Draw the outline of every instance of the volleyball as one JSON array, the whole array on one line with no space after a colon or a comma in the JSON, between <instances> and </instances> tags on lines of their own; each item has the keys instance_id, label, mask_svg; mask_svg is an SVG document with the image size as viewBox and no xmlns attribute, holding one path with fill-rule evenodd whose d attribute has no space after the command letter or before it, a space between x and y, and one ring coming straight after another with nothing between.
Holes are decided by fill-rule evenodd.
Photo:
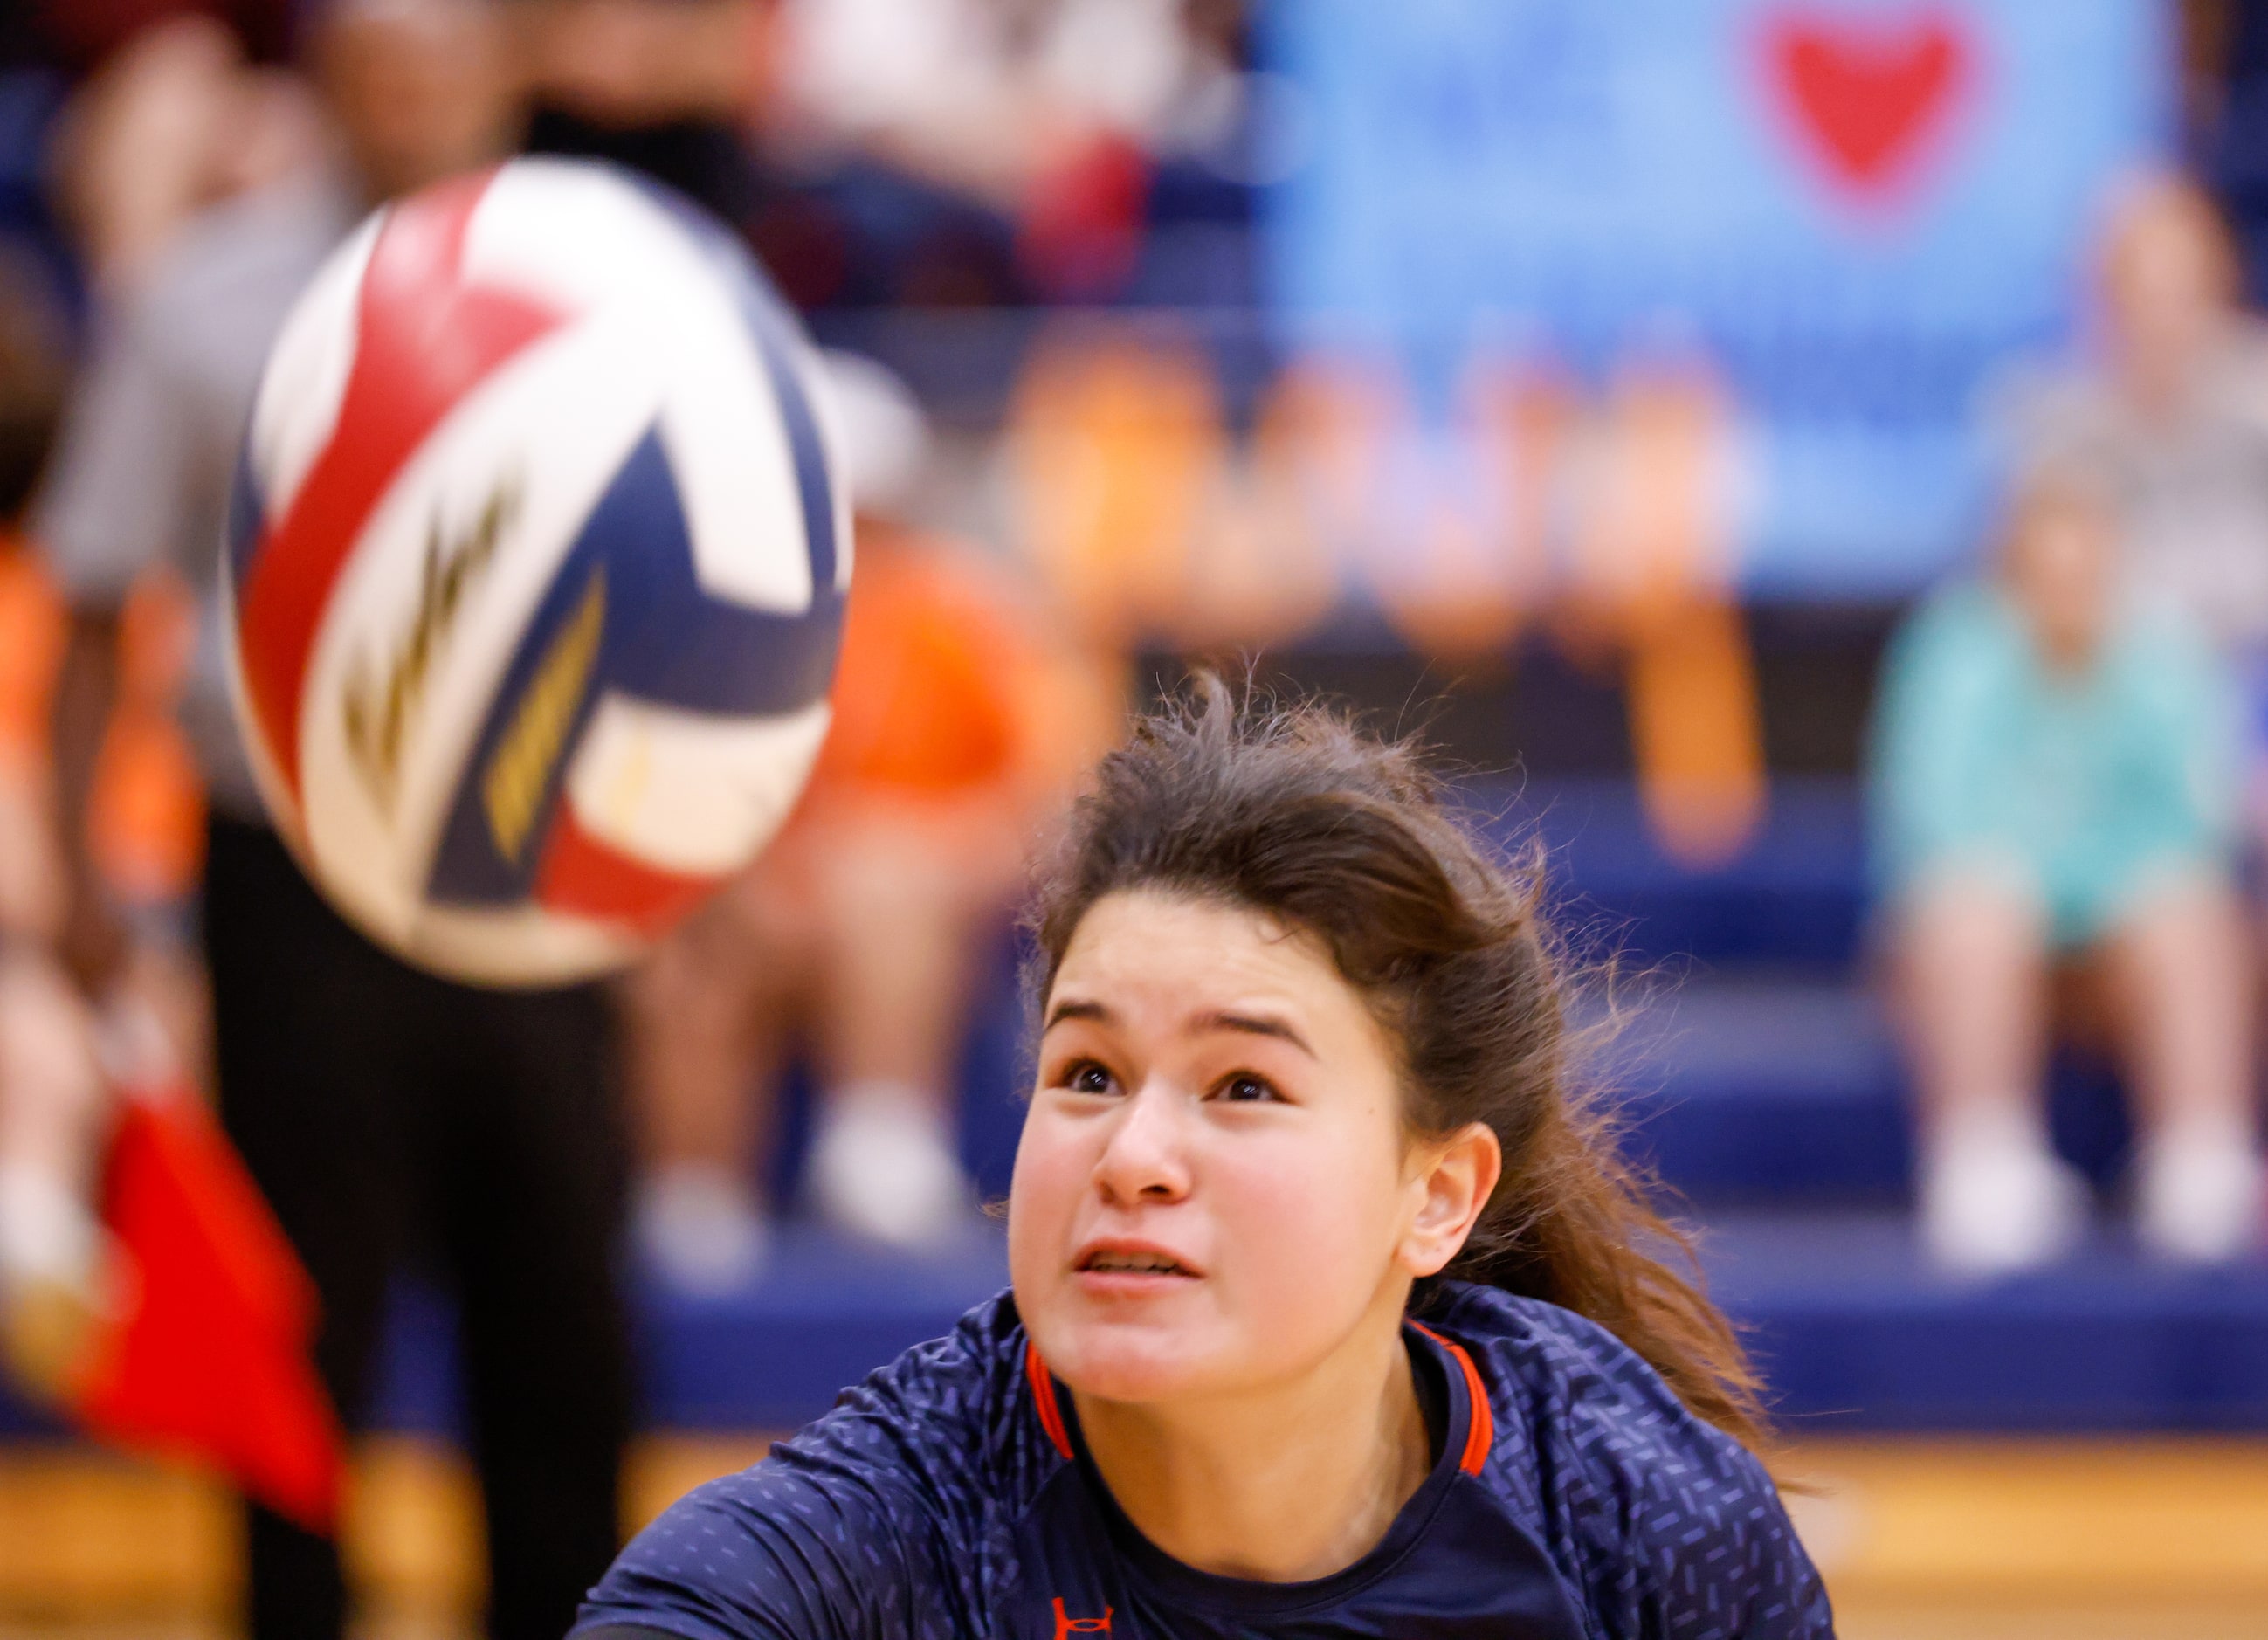
<instances>
[{"instance_id":1,"label":"volleyball","mask_svg":"<svg viewBox=\"0 0 2268 1640\"><path fill-rule=\"evenodd\" d=\"M671 193L601 165L525 158L440 185L379 211L334 254L298 300L269 354L239 463L225 546L229 651L239 723L269 813L312 879L350 920L405 960L453 978L502 986L563 982L620 967L763 847L799 794L822 738L852 559L847 503L807 342L752 259L714 222Z\"/></svg>"}]
</instances>

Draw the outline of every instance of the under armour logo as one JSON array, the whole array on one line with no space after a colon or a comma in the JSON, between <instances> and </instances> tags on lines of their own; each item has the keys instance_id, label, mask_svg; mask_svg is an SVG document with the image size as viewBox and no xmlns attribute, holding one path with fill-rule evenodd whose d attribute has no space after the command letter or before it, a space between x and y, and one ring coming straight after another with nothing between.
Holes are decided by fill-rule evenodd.
<instances>
[{"instance_id":1,"label":"under armour logo","mask_svg":"<svg viewBox=\"0 0 2268 1640\"><path fill-rule=\"evenodd\" d=\"M1052 1601L1055 1622L1055 1640L1067 1640L1067 1636L1076 1634L1091 1634L1108 1635L1111 1633L1113 1608L1107 1606L1101 1618L1071 1618L1066 1613L1064 1601L1059 1596Z\"/></svg>"}]
</instances>

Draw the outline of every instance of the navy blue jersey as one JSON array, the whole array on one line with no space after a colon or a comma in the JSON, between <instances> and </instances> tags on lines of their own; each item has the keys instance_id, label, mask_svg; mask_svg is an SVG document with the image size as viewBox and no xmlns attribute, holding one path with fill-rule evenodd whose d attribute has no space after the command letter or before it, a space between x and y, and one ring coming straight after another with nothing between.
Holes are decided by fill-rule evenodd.
<instances>
[{"instance_id":1,"label":"navy blue jersey","mask_svg":"<svg viewBox=\"0 0 2268 1640\"><path fill-rule=\"evenodd\" d=\"M1808 1640L1833 1634L1827 1597L1762 1466L1736 1441L1693 1417L1652 1369L1602 1328L1556 1305L1453 1283L1409 1341L1440 1451L1433 1469L1372 1552L1330 1577L1284 1585L1213 1576L1172 1559L1146 1541L1120 1511L1082 1448L1071 1396L1046 1372L1005 1294L968 1314L952 1335L908 1351L752 1469L699 1488L628 1547L585 1606L579 1640L642 1630L696 1640L1228 1640L1246 1636L1599 1640Z\"/></svg>"}]
</instances>

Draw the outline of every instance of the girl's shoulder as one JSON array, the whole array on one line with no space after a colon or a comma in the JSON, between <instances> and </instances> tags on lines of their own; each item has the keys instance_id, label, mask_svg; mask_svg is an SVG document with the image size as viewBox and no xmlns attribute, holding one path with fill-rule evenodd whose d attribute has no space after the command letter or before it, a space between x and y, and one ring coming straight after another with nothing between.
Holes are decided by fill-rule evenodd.
<instances>
[{"instance_id":1,"label":"girl's shoulder","mask_svg":"<svg viewBox=\"0 0 2268 1640\"><path fill-rule=\"evenodd\" d=\"M1476 1360L1500 1419L1510 1413L1515 1431L1528 1430L1553 1441L1571 1438L1601 1446L1602 1457L1658 1448L1694 1447L1712 1453L1747 1453L1737 1440L1692 1415L1655 1369L1605 1327L1580 1314L1546 1301L1478 1284L1445 1283L1440 1304L1425 1319L1464 1346Z\"/></svg>"},{"instance_id":2,"label":"girl's shoulder","mask_svg":"<svg viewBox=\"0 0 2268 1640\"><path fill-rule=\"evenodd\" d=\"M1736 1438L1692 1414L1653 1366L1600 1325L1558 1305L1491 1288L1449 1283L1426 1321L1467 1350L1481 1375L1497 1425L1486 1480L1538 1525L1549 1550L1614 1633L1639 1632L1648 1614L1697 1600L1708 1611L1748 1613L1758 1635L1824 1635L1825 1595L1764 1463Z\"/></svg>"},{"instance_id":3,"label":"girl's shoulder","mask_svg":"<svg viewBox=\"0 0 2268 1640\"><path fill-rule=\"evenodd\" d=\"M834 1408L772 1449L775 1460L850 1463L932 1487L946 1480L982 1491L1014 1487L1020 1472L1051 1448L1034 1418L1027 1383L1027 1340L1011 1294L1004 1292L968 1312L948 1334L906 1350L839 1395Z\"/></svg>"},{"instance_id":4,"label":"girl's shoulder","mask_svg":"<svg viewBox=\"0 0 2268 1640\"><path fill-rule=\"evenodd\" d=\"M1062 1463L1027 1392L1023 1327L1005 1294L970 1311L949 1335L908 1350L841 1395L832 1410L773 1447L763 1461L689 1493L631 1542L584 1607L583 1628L648 1629L708 1640L734 1640L749 1633L824 1635L875 1631L941 1637L980 1631L1004 1521L1013 1519Z\"/></svg>"}]
</instances>

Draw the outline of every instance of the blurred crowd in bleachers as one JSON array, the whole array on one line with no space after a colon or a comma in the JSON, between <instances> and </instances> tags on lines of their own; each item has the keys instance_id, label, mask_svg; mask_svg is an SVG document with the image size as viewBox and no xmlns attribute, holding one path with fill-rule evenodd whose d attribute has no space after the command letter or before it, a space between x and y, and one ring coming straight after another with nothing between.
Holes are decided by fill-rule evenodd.
<instances>
[{"instance_id":1,"label":"blurred crowd in bleachers","mask_svg":"<svg viewBox=\"0 0 2268 1640\"><path fill-rule=\"evenodd\" d=\"M952 1142L953 1073L977 958L1012 901L1019 854L1116 721L1143 652L1216 658L1321 643L1395 647L1462 677L1540 643L1622 688L1634 781L1663 854L1697 871L1738 857L1771 798L1756 667L1737 582L1755 465L1722 370L1675 326L1587 381L1531 346L1466 362L1454 397L1454 458L1416 435L1408 384L1373 356L1292 354L1262 324L1255 203L1298 145L1298 115L1235 0L33 0L0 23L0 505L23 539L0 561L0 909L26 951L64 937L46 745L64 612L29 522L76 365L204 226L328 169L368 204L438 162L521 149L614 158L674 184L737 226L836 356L863 555L833 741L805 810L769 858L671 942L622 993L649 1174L637 1219L647 1249L683 1283L730 1288L761 1263L767 1210L753 1180L785 1066L800 1058L825 1091L805 1195L825 1217L887 1245L917 1247L962 1233L976 1206ZM2268 836L2268 351L2239 294L2259 286L2268 34L2248 7L2188 7L2196 184L2129 180L2102 201L2090 331L2064 359L2012 360L1977 436L1997 440L2003 496L1969 573L1925 603L1893 645L1871 755L1884 967L1919 1091L1924 1229L1947 1263L1999 1270L2052 1258L2080 1218L2080 1187L2048 1150L2039 1090L2051 1035L2074 1017L2124 1041L2145 1136L2137 1208L2145 1239L2171 1257L2219 1260L2258 1240L2257 905L2242 887ZM183 932L202 836L194 762L168 705L194 679L194 600L162 570L136 582L119 701L92 780L92 859L152 959L149 988L171 1019L194 1019L196 987Z\"/></svg>"},{"instance_id":2,"label":"blurred crowd in bleachers","mask_svg":"<svg viewBox=\"0 0 2268 1640\"><path fill-rule=\"evenodd\" d=\"M1006 1086L967 1087L965 1041L1012 1006L1005 957L1022 861L1132 702L1188 659L1344 682L1384 719L1469 726L1547 672L1614 702L1581 767L1634 792L1653 870L1699 878L1747 869L1772 836L1774 718L1829 724L1826 771L1864 814L1873 865L1862 984L1889 1015L1907 1075L1920 1242L1940 1271L1992 1277L2052 1263L2085 1239L2095 1188L2054 1149L2048 1090L2058 1041L2109 1044L2134 1118L2129 1218L2150 1257L2194 1266L2257 1257L2264 1238L2259 1020L2268 986L2268 330L2250 311L2268 287L2268 12L2247 4L2179 6L2186 146L2094 201L2075 333L1998 360L1970 429L1993 476L1960 569L1825 629L1881 686L1840 697L1821 666L1776 661L1748 574L1768 463L1737 362L1673 313L1590 358L1532 324L1463 337L1447 365L1273 321L1267 201L1316 145L1269 5L1236 0L20 0L0 9L0 1337L22 1379L63 1379L98 1249L89 1204L122 1035L209 1085L245 1060L247 974L221 973L199 887L283 901L297 879L247 875L259 813L225 705L215 571L228 485L258 364L293 290L364 210L448 173L523 151L608 158L678 188L739 231L821 342L857 514L858 565L830 736L808 794L774 848L605 997L621 1070L559 1102L572 1144L509 1130L575 1176L458 1212L446 1229L497 1248L547 1213L633 1239L649 1276L698 1304L751 1290L793 1212L902 1260L966 1251L1001 1158L974 1156L961 1104L1012 1108ZM501 1610L520 1598L533 1633L603 1563L627 1399L620 1295L601 1255L493 1326L553 1357L517 1437L550 1460L562 1426L587 1433L587 1474L513 1493L508 1436L482 1445ZM255 1632L303 1633L339 1575L254 1533ZM367 1400L383 1294L335 1292L336 1247L309 1261L352 1341L316 1353L335 1396ZM1529 719L1480 741L1490 800L1557 775ZM512 1425L506 1339L469 1327L475 1431ZM1808 1051L1769 960L1739 1047L1750 1059ZM276 1172L275 1120L217 1103L257 1172ZM311 1049L307 1129L352 1107ZM553 1492L583 1498L583 1539L553 1530ZM454 1004L402 993L456 1035Z\"/></svg>"}]
</instances>

